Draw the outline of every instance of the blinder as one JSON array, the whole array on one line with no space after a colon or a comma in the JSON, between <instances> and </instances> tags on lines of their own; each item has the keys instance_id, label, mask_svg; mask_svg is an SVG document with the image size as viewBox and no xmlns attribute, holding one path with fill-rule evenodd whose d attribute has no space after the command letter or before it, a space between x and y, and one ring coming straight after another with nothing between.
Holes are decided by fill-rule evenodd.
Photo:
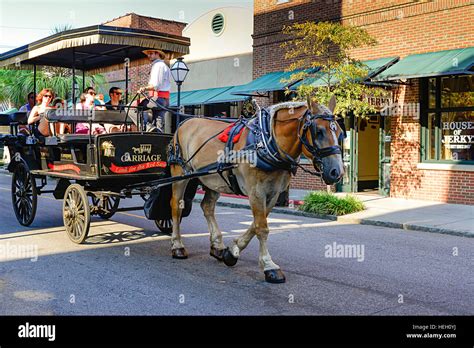
<instances>
[{"instance_id":1,"label":"blinder","mask_svg":"<svg viewBox=\"0 0 474 348\"><path fill-rule=\"evenodd\" d=\"M345 123L345 119L342 117L340 117L336 119L336 121L340 127L341 127L342 131L339 137L338 141L342 141L347 137L347 133Z\"/></svg>"},{"instance_id":2,"label":"blinder","mask_svg":"<svg viewBox=\"0 0 474 348\"><path fill-rule=\"evenodd\" d=\"M317 119L321 119L326 120L330 122L337 122L343 131L340 136L346 136L344 121L342 118L336 120L333 115L312 115L309 109L308 109L303 117L304 122L302 128L303 132L301 136L299 134L300 140L305 148L312 154L313 158L313 165L320 167L322 163L322 159L331 155L340 154L342 153L340 145L336 145L323 148L320 148L317 144L315 140L317 131L315 123L313 121ZM308 131L310 132L313 144L309 143L307 136ZM340 121L340 120L342 120L342 127Z\"/></svg>"}]
</instances>

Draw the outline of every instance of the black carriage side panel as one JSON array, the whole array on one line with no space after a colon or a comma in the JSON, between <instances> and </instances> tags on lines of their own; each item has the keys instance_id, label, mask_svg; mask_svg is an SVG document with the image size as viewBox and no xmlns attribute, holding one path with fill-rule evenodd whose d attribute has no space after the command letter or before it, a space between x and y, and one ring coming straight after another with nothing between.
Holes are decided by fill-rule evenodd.
<instances>
[{"instance_id":1,"label":"black carriage side panel","mask_svg":"<svg viewBox=\"0 0 474 348\"><path fill-rule=\"evenodd\" d=\"M149 133L113 133L98 136L98 150L99 156L98 169L100 178L136 178L149 176L157 179L161 176L167 176L167 147L173 136L169 134Z\"/></svg>"}]
</instances>

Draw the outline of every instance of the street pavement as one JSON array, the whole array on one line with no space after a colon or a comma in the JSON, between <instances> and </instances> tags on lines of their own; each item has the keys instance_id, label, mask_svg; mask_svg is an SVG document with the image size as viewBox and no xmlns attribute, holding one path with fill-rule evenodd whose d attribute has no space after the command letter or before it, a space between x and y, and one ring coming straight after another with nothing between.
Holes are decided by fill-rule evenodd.
<instances>
[{"instance_id":1,"label":"street pavement","mask_svg":"<svg viewBox=\"0 0 474 348\"><path fill-rule=\"evenodd\" d=\"M10 198L10 176L0 173L0 315L470 315L474 314L474 239L449 235L347 223L274 213L270 215L269 249L274 261L282 267L287 279L286 284L267 284L258 265L258 242L255 238L243 253L236 266L231 269L209 256L209 239L206 222L199 205L194 204L192 214L182 221L182 230L189 257L186 261L171 259L169 237L159 233L153 222L145 219L142 211L118 213L108 221L93 217L90 236L84 245L76 245L69 240L62 225L62 203L49 195L39 196L37 216L31 227L22 227L15 219ZM227 245L248 227L252 220L250 210L225 207L217 207L216 215ZM354 245L364 252L357 257L350 255L328 254L329 247ZM14 255L20 247L37 249L39 255ZM144 202L139 198L122 202L124 207Z\"/></svg>"}]
</instances>

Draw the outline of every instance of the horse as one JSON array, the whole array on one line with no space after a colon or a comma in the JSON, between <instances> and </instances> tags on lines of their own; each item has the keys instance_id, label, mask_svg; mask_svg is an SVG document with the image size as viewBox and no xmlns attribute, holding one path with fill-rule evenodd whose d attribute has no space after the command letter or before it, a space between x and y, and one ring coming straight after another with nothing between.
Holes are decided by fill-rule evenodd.
<instances>
[{"instance_id":1,"label":"horse","mask_svg":"<svg viewBox=\"0 0 474 348\"><path fill-rule=\"evenodd\" d=\"M333 114L336 103L334 96L327 107L311 101L303 102L288 102L274 105L268 109L268 132L271 136L264 140L271 142L276 150L273 157L277 157L273 167L261 169L253 163L238 163L233 170L200 177L199 180L205 192L201 207L207 222L210 235L210 255L228 266L234 266L242 252L255 235L260 243L259 254L259 265L263 270L266 281L270 283L284 283L286 278L280 267L272 259L267 247L269 231L267 219L280 194L288 188L292 172L295 173L301 154L312 161L315 169L327 185L336 184L341 178L344 172L340 147L338 143L345 131ZM174 159L170 164L171 177L175 177L211 166L222 154L225 144L215 137L230 125L226 122L203 118L192 118L180 124L170 144L170 151ZM232 175L242 194L248 196L253 218L253 222L246 232L235 238L229 248L225 247L215 216L215 205L221 193L234 193L235 191L229 183ZM190 179L172 183L171 205L173 226L171 238L172 257L176 259L186 259L188 255L182 240L180 230L181 213L183 209L183 197ZM260 134L263 121L256 117L247 122L238 140L234 145L234 151L242 151L249 148L249 133ZM258 144L254 148L260 151L262 146Z\"/></svg>"}]
</instances>

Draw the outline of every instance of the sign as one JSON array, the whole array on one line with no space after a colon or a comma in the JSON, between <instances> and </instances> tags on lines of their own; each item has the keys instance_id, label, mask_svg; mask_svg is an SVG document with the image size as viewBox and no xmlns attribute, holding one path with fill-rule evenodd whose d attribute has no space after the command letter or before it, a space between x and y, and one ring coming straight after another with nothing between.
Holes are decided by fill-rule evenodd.
<instances>
[{"instance_id":1,"label":"sign","mask_svg":"<svg viewBox=\"0 0 474 348\"><path fill-rule=\"evenodd\" d=\"M450 149L470 149L472 144L474 143L474 134L463 134L463 131L470 130L474 130L474 122L463 121L461 122L443 122L442 127L443 131L452 131L452 134L444 135L442 141L445 148Z\"/></svg>"}]
</instances>

